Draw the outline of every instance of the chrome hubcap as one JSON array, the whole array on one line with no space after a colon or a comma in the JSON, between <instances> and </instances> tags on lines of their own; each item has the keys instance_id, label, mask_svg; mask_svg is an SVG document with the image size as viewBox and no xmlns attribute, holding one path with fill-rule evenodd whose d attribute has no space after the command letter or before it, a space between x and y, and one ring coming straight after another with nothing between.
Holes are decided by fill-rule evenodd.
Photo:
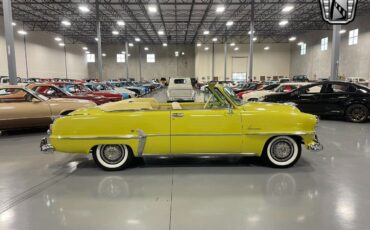
<instances>
[{"instance_id":1,"label":"chrome hubcap","mask_svg":"<svg viewBox=\"0 0 370 230\"><path fill-rule=\"evenodd\" d=\"M119 162L123 159L124 155L124 153L120 145L105 145L102 150L102 154L101 155L103 160L108 163L110 164L114 164Z\"/></svg>"},{"instance_id":2,"label":"chrome hubcap","mask_svg":"<svg viewBox=\"0 0 370 230\"><path fill-rule=\"evenodd\" d=\"M362 109L358 108L354 108L352 111L352 119L356 121L359 121L363 119L365 115L365 113Z\"/></svg>"},{"instance_id":3,"label":"chrome hubcap","mask_svg":"<svg viewBox=\"0 0 370 230\"><path fill-rule=\"evenodd\" d=\"M293 154L294 150L293 144L286 140L280 140L274 143L273 144L271 148L271 154L273 158L277 161L281 162L289 160Z\"/></svg>"}]
</instances>

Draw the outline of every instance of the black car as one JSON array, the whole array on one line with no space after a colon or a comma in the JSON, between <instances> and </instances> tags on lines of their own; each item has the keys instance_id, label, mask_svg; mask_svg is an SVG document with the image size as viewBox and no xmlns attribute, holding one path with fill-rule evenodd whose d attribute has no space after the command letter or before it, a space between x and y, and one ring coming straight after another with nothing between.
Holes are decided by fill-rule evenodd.
<instances>
[{"instance_id":1,"label":"black car","mask_svg":"<svg viewBox=\"0 0 370 230\"><path fill-rule=\"evenodd\" d=\"M309 82L309 80L306 75L295 75L297 76L293 76L292 81L295 82Z\"/></svg>"},{"instance_id":2,"label":"black car","mask_svg":"<svg viewBox=\"0 0 370 230\"><path fill-rule=\"evenodd\" d=\"M289 103L294 103L303 112L309 113L321 116L327 115L344 117L348 120L354 122L362 122L366 121L369 115L370 105L370 89L366 87L357 84L335 81L324 81L300 87L299 89L288 93L278 93L265 96L262 100L266 102Z\"/></svg>"}]
</instances>

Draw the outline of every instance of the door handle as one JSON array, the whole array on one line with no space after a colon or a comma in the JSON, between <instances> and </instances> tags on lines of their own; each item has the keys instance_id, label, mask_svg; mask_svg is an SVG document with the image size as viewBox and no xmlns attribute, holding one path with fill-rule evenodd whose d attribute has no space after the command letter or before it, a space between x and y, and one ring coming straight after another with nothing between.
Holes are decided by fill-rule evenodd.
<instances>
[{"instance_id":1,"label":"door handle","mask_svg":"<svg viewBox=\"0 0 370 230\"><path fill-rule=\"evenodd\" d=\"M184 114L182 113L172 113L172 117L184 117Z\"/></svg>"}]
</instances>

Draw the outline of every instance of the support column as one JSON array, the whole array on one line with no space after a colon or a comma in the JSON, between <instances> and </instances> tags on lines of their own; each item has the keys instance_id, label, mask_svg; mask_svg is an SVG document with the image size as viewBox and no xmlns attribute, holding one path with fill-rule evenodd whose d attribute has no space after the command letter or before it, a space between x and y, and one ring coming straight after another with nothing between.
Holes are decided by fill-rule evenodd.
<instances>
[{"instance_id":1,"label":"support column","mask_svg":"<svg viewBox=\"0 0 370 230\"><path fill-rule=\"evenodd\" d=\"M63 48L64 48L64 52L65 64L65 75L66 79L68 79L68 75L67 62L67 55L66 46L65 39L63 36L63 43L65 44Z\"/></svg>"},{"instance_id":2,"label":"support column","mask_svg":"<svg viewBox=\"0 0 370 230\"><path fill-rule=\"evenodd\" d=\"M225 29L225 34L224 49L224 81L226 81L227 69L227 29Z\"/></svg>"},{"instance_id":3,"label":"support column","mask_svg":"<svg viewBox=\"0 0 370 230\"><path fill-rule=\"evenodd\" d=\"M13 20L12 17L12 13L11 0L3 0L3 6L2 4L3 9L4 23L4 29L5 33L6 45L7 58L8 66L9 84L12 85L17 85L17 80L16 65L15 56L14 41L13 28L12 24Z\"/></svg>"},{"instance_id":4,"label":"support column","mask_svg":"<svg viewBox=\"0 0 370 230\"><path fill-rule=\"evenodd\" d=\"M97 40L98 46L97 62L98 66L99 80L102 81L103 79L103 73L102 56L101 35L101 25L99 11L99 1L96 1L96 8L97 26L97 36L98 42Z\"/></svg>"},{"instance_id":5,"label":"support column","mask_svg":"<svg viewBox=\"0 0 370 230\"><path fill-rule=\"evenodd\" d=\"M254 0L252 0L251 3L251 13L250 30L250 38L249 51L249 55L248 78L247 78L251 83L253 80L253 59L254 45L253 41L254 35Z\"/></svg>"},{"instance_id":6,"label":"support column","mask_svg":"<svg viewBox=\"0 0 370 230\"><path fill-rule=\"evenodd\" d=\"M129 80L129 66L128 61L129 63L128 58L128 43L126 39L125 44L125 53L126 69L126 79Z\"/></svg>"},{"instance_id":7,"label":"support column","mask_svg":"<svg viewBox=\"0 0 370 230\"><path fill-rule=\"evenodd\" d=\"M25 59L26 75L26 76L27 81L29 77L28 62L27 49L27 45L26 36L23 36L24 47L25 55ZM23 30L24 28L24 23L23 25Z\"/></svg>"},{"instance_id":8,"label":"support column","mask_svg":"<svg viewBox=\"0 0 370 230\"><path fill-rule=\"evenodd\" d=\"M142 81L142 76L141 61L142 58L141 55L142 57L141 52L141 47L142 46L138 45L139 50L138 54L139 54L138 60L139 58L139 80Z\"/></svg>"},{"instance_id":9,"label":"support column","mask_svg":"<svg viewBox=\"0 0 370 230\"><path fill-rule=\"evenodd\" d=\"M215 45L213 41L212 46L212 73L211 77L213 80L214 76L214 62L215 56L214 47Z\"/></svg>"},{"instance_id":10,"label":"support column","mask_svg":"<svg viewBox=\"0 0 370 230\"><path fill-rule=\"evenodd\" d=\"M330 80L338 80L339 59L340 51L340 42L341 38L340 35L341 25L334 25L333 28L333 34L331 56L331 71Z\"/></svg>"}]
</instances>

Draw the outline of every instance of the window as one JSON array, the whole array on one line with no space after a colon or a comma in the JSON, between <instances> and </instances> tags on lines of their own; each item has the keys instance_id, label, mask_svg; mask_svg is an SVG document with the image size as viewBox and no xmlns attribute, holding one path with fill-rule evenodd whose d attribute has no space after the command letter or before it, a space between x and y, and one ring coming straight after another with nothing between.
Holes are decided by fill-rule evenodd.
<instances>
[{"instance_id":1,"label":"window","mask_svg":"<svg viewBox=\"0 0 370 230\"><path fill-rule=\"evenodd\" d=\"M125 54L124 53L121 53L117 54L117 63L125 63Z\"/></svg>"},{"instance_id":2,"label":"window","mask_svg":"<svg viewBox=\"0 0 370 230\"><path fill-rule=\"evenodd\" d=\"M314 85L309 87L305 87L301 89L300 88L300 92L303 94L311 94L320 93L323 86L324 85Z\"/></svg>"},{"instance_id":3,"label":"window","mask_svg":"<svg viewBox=\"0 0 370 230\"><path fill-rule=\"evenodd\" d=\"M302 43L300 47L300 55L305 55L306 53L306 43Z\"/></svg>"},{"instance_id":4,"label":"window","mask_svg":"<svg viewBox=\"0 0 370 230\"><path fill-rule=\"evenodd\" d=\"M155 54L147 54L147 63L155 63Z\"/></svg>"},{"instance_id":5,"label":"window","mask_svg":"<svg viewBox=\"0 0 370 230\"><path fill-rule=\"evenodd\" d=\"M175 79L174 82L174 84L185 84L186 83L186 79Z\"/></svg>"},{"instance_id":6,"label":"window","mask_svg":"<svg viewBox=\"0 0 370 230\"><path fill-rule=\"evenodd\" d=\"M324 51L328 49L328 37L324 37L326 38L322 38L321 41L321 51Z\"/></svg>"},{"instance_id":7,"label":"window","mask_svg":"<svg viewBox=\"0 0 370 230\"><path fill-rule=\"evenodd\" d=\"M356 45L358 42L358 34L359 30L357 29L353 30L352 29L349 33L349 45Z\"/></svg>"},{"instance_id":8,"label":"window","mask_svg":"<svg viewBox=\"0 0 370 230\"><path fill-rule=\"evenodd\" d=\"M246 73L240 72L235 72L233 73L232 74L232 81L236 81L234 82L240 81L244 81L242 82L246 81Z\"/></svg>"},{"instance_id":9,"label":"window","mask_svg":"<svg viewBox=\"0 0 370 230\"><path fill-rule=\"evenodd\" d=\"M357 89L354 86L346 84L328 84L327 89L326 88L327 93L347 93L356 92Z\"/></svg>"},{"instance_id":10,"label":"window","mask_svg":"<svg viewBox=\"0 0 370 230\"><path fill-rule=\"evenodd\" d=\"M94 63L95 61L95 54L87 54L87 62L90 63Z\"/></svg>"}]
</instances>

